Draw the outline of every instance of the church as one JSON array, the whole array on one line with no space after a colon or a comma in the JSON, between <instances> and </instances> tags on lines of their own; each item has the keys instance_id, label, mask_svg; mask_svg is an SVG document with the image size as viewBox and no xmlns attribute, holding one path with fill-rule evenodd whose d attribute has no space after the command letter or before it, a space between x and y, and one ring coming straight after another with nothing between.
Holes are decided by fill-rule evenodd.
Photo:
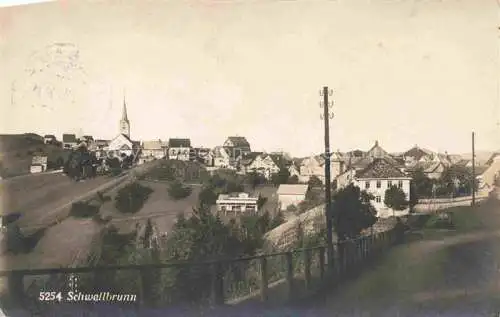
<instances>
[{"instance_id":1,"label":"church","mask_svg":"<svg viewBox=\"0 0 500 317\"><path fill-rule=\"evenodd\" d=\"M123 105L122 116L119 122L119 134L109 142L109 144L106 150L109 156L115 156L119 158L124 156L137 155L139 154L140 146L140 142L132 141L130 137L130 122L128 119L126 102L124 97Z\"/></svg>"}]
</instances>

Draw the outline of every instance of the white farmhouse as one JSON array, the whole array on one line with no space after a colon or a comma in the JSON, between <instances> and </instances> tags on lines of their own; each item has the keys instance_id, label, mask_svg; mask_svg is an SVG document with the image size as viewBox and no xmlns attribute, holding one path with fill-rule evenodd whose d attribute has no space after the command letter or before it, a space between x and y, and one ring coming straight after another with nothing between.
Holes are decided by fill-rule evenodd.
<instances>
[{"instance_id":1,"label":"white farmhouse","mask_svg":"<svg viewBox=\"0 0 500 317\"><path fill-rule=\"evenodd\" d=\"M410 199L410 184L411 178L401 171L401 169L394 165L384 158L377 158L365 168L360 170L350 169L337 178L337 186L344 187L351 183L357 186L361 189L373 195L376 198L371 202L378 212L376 217L385 218L392 216L399 216L408 214L409 210L399 211L394 211L386 206L384 203L385 194L386 190L392 186L396 186L402 189L406 196L407 201Z\"/></svg>"},{"instance_id":2,"label":"white farmhouse","mask_svg":"<svg viewBox=\"0 0 500 317\"><path fill-rule=\"evenodd\" d=\"M301 202L305 200L308 189L308 185L302 184L281 184L278 189L277 192L279 202L279 206L281 210L286 210L288 206L293 205L297 205Z\"/></svg>"}]
</instances>

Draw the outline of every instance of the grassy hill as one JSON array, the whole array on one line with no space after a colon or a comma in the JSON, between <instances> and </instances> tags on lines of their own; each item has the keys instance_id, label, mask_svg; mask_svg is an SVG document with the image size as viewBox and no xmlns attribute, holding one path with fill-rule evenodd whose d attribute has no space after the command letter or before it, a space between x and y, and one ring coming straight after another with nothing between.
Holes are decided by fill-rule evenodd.
<instances>
[{"instance_id":1,"label":"grassy hill","mask_svg":"<svg viewBox=\"0 0 500 317\"><path fill-rule=\"evenodd\" d=\"M30 167L33 156L41 154L48 156L48 161L54 162L60 157L66 160L69 154L69 153L58 146L46 144L44 144L43 137L32 133L28 133L24 134L6 134L0 135L0 175L4 178L25 174L29 172Z\"/></svg>"}]
</instances>

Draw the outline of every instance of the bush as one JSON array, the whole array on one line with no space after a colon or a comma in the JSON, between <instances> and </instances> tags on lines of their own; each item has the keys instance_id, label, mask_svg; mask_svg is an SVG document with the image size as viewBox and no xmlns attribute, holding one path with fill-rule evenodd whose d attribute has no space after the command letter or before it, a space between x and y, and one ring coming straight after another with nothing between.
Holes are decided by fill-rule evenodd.
<instances>
[{"instance_id":1,"label":"bush","mask_svg":"<svg viewBox=\"0 0 500 317\"><path fill-rule=\"evenodd\" d=\"M72 216L76 218L89 218L98 215L99 211L99 205L93 204L86 202L76 202L72 204L72 207L70 211L70 216Z\"/></svg>"},{"instance_id":2,"label":"bush","mask_svg":"<svg viewBox=\"0 0 500 317\"><path fill-rule=\"evenodd\" d=\"M188 186L183 186L183 184L178 181L174 181L170 186L168 190L169 196L176 200L182 199L187 197L191 194L192 190L192 188Z\"/></svg>"},{"instance_id":3,"label":"bush","mask_svg":"<svg viewBox=\"0 0 500 317\"><path fill-rule=\"evenodd\" d=\"M139 211L147 200L152 192L151 188L143 186L136 182L128 185L119 190L117 195L115 199L115 206L120 212L125 213L135 213Z\"/></svg>"}]
</instances>

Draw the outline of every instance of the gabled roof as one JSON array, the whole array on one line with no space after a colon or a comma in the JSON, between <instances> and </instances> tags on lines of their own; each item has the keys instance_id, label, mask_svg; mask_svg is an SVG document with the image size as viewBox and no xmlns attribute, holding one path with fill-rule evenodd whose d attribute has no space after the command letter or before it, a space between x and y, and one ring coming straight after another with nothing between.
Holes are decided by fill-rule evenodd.
<instances>
[{"instance_id":1,"label":"gabled roof","mask_svg":"<svg viewBox=\"0 0 500 317\"><path fill-rule=\"evenodd\" d=\"M363 169L356 172L356 178L367 179L365 178L374 179L399 178L407 178L408 176L399 169L384 158L375 158L373 162Z\"/></svg>"},{"instance_id":2,"label":"gabled roof","mask_svg":"<svg viewBox=\"0 0 500 317\"><path fill-rule=\"evenodd\" d=\"M244 154L240 162L243 165L249 165L258 157L264 154L263 152L251 152Z\"/></svg>"},{"instance_id":3,"label":"gabled roof","mask_svg":"<svg viewBox=\"0 0 500 317\"><path fill-rule=\"evenodd\" d=\"M380 146L378 141L375 141L375 143L370 150L367 151L366 155L369 156L376 158L382 158L390 155Z\"/></svg>"},{"instance_id":4,"label":"gabled roof","mask_svg":"<svg viewBox=\"0 0 500 317\"><path fill-rule=\"evenodd\" d=\"M421 158L425 156L432 155L432 152L428 150L418 147L418 145L415 145L414 147L404 153L403 152L403 156L408 157L412 157L416 160L420 160Z\"/></svg>"},{"instance_id":5,"label":"gabled roof","mask_svg":"<svg viewBox=\"0 0 500 317\"><path fill-rule=\"evenodd\" d=\"M152 140L148 141L143 141L142 148L145 150L162 150L165 146L165 144L160 140Z\"/></svg>"},{"instance_id":6,"label":"gabled roof","mask_svg":"<svg viewBox=\"0 0 500 317\"><path fill-rule=\"evenodd\" d=\"M229 136L226 142L229 141L233 144L234 147L250 147L250 145L248 141L247 141L245 137L235 136Z\"/></svg>"},{"instance_id":7,"label":"gabled roof","mask_svg":"<svg viewBox=\"0 0 500 317\"><path fill-rule=\"evenodd\" d=\"M222 146L216 146L212 151L214 155L215 158L225 157L228 158L229 156L229 155L226 151Z\"/></svg>"},{"instance_id":8,"label":"gabled roof","mask_svg":"<svg viewBox=\"0 0 500 317\"><path fill-rule=\"evenodd\" d=\"M483 174L489 167L490 166L481 165L483 166L476 166L474 170L476 176L479 176ZM467 167L467 168L472 174L472 167Z\"/></svg>"},{"instance_id":9,"label":"gabled roof","mask_svg":"<svg viewBox=\"0 0 500 317\"><path fill-rule=\"evenodd\" d=\"M268 154L268 155L279 168L285 167L289 165L289 160L286 159L283 155L279 154Z\"/></svg>"},{"instance_id":10,"label":"gabled roof","mask_svg":"<svg viewBox=\"0 0 500 317\"><path fill-rule=\"evenodd\" d=\"M440 166L446 167L445 166L442 162L438 161L437 162L433 161L428 161L430 162L417 162L407 167L407 171L412 172L416 171L420 169L421 170L425 173L431 173L435 172Z\"/></svg>"},{"instance_id":11,"label":"gabled roof","mask_svg":"<svg viewBox=\"0 0 500 317\"><path fill-rule=\"evenodd\" d=\"M74 134L63 134L62 138L63 140L63 142L68 143L77 143L76 135Z\"/></svg>"},{"instance_id":12,"label":"gabled roof","mask_svg":"<svg viewBox=\"0 0 500 317\"><path fill-rule=\"evenodd\" d=\"M167 146L176 148L181 147L187 148L191 147L191 144L190 139L174 138L170 138Z\"/></svg>"},{"instance_id":13,"label":"gabled roof","mask_svg":"<svg viewBox=\"0 0 500 317\"><path fill-rule=\"evenodd\" d=\"M277 192L278 195L305 195L308 189L308 185L304 184L281 184L278 189Z\"/></svg>"}]
</instances>

